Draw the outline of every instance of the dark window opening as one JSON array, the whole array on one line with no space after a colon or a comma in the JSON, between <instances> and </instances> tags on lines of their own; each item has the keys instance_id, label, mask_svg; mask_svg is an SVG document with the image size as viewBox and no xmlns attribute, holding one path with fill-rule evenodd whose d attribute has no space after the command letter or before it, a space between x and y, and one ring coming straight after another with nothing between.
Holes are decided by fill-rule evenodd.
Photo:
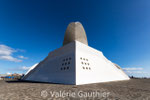
<instances>
[{"instance_id":1,"label":"dark window opening","mask_svg":"<svg viewBox=\"0 0 150 100\"><path fill-rule=\"evenodd\" d=\"M70 64L70 62L67 63Z\"/></svg>"},{"instance_id":2,"label":"dark window opening","mask_svg":"<svg viewBox=\"0 0 150 100\"><path fill-rule=\"evenodd\" d=\"M68 61L68 58L66 58L66 61Z\"/></svg>"}]
</instances>

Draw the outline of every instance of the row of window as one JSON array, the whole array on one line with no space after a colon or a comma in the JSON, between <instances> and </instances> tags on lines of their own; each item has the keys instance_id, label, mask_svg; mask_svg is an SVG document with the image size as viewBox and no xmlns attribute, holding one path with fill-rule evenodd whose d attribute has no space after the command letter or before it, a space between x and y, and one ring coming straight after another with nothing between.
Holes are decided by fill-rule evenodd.
<instances>
[{"instance_id":1,"label":"row of window","mask_svg":"<svg viewBox=\"0 0 150 100\"><path fill-rule=\"evenodd\" d=\"M62 63L62 66L66 65L70 65L70 62L64 62L66 63Z\"/></svg>"},{"instance_id":2,"label":"row of window","mask_svg":"<svg viewBox=\"0 0 150 100\"><path fill-rule=\"evenodd\" d=\"M87 63L81 62L81 64L89 65L91 64Z\"/></svg>"},{"instance_id":3,"label":"row of window","mask_svg":"<svg viewBox=\"0 0 150 100\"><path fill-rule=\"evenodd\" d=\"M68 67L62 67L59 69L64 70L68 70L69 69L69 65Z\"/></svg>"},{"instance_id":4,"label":"row of window","mask_svg":"<svg viewBox=\"0 0 150 100\"><path fill-rule=\"evenodd\" d=\"M80 57L81 61L82 60L88 61L88 59Z\"/></svg>"},{"instance_id":5,"label":"row of window","mask_svg":"<svg viewBox=\"0 0 150 100\"><path fill-rule=\"evenodd\" d=\"M91 70L91 68L89 67L82 67L82 68L87 70Z\"/></svg>"},{"instance_id":6,"label":"row of window","mask_svg":"<svg viewBox=\"0 0 150 100\"><path fill-rule=\"evenodd\" d=\"M65 61L67 61L71 60L71 57L63 59L63 63Z\"/></svg>"}]
</instances>

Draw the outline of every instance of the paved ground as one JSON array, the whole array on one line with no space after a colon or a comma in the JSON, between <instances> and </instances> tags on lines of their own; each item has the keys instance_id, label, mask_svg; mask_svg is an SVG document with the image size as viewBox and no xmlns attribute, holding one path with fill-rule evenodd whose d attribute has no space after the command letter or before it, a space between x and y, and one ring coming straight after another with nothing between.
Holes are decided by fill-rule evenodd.
<instances>
[{"instance_id":1,"label":"paved ground","mask_svg":"<svg viewBox=\"0 0 150 100\"><path fill-rule=\"evenodd\" d=\"M84 85L74 86L76 85L62 85L58 84L38 83L33 83L25 82L11 81L5 82L7 81L0 81L0 100L63 100L61 99L68 100L80 100L78 99L85 100L129 100L150 100L150 79L132 79L128 81L113 82L105 83L100 83Z\"/></svg>"}]
</instances>

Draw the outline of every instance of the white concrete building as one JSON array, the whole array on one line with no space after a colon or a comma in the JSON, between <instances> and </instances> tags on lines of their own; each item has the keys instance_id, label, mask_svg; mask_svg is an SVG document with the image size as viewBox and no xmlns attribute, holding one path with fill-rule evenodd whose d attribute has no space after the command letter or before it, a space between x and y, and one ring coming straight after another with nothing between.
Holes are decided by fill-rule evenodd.
<instances>
[{"instance_id":1,"label":"white concrete building","mask_svg":"<svg viewBox=\"0 0 150 100\"><path fill-rule=\"evenodd\" d=\"M129 80L129 78L123 71L120 67L110 61L104 56L102 52L95 49L89 46L87 40L85 32L83 26L78 22L73 23L69 24L68 28L67 28L64 40L63 45L62 47L51 52L49 54L46 58L35 67L27 73L23 79L24 80L30 81L47 82L55 83L70 84L74 84L76 85L93 83L102 82L116 81L123 80Z\"/></svg>"}]
</instances>

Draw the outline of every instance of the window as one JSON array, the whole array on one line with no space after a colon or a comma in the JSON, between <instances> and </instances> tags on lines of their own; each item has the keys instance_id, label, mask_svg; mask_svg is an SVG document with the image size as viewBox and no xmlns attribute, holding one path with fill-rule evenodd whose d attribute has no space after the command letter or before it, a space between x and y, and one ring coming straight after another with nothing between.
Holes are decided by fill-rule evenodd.
<instances>
[{"instance_id":1,"label":"window","mask_svg":"<svg viewBox=\"0 0 150 100\"><path fill-rule=\"evenodd\" d=\"M89 70L91 70L89 60L87 58L81 57L80 56L81 64L85 67L82 67L82 69Z\"/></svg>"},{"instance_id":2,"label":"window","mask_svg":"<svg viewBox=\"0 0 150 100\"><path fill-rule=\"evenodd\" d=\"M66 61L68 61L68 58L66 58Z\"/></svg>"},{"instance_id":3,"label":"window","mask_svg":"<svg viewBox=\"0 0 150 100\"><path fill-rule=\"evenodd\" d=\"M71 57L68 57L62 60L62 68L61 66L60 70L69 70L70 69L68 65L72 64L71 63Z\"/></svg>"}]
</instances>

